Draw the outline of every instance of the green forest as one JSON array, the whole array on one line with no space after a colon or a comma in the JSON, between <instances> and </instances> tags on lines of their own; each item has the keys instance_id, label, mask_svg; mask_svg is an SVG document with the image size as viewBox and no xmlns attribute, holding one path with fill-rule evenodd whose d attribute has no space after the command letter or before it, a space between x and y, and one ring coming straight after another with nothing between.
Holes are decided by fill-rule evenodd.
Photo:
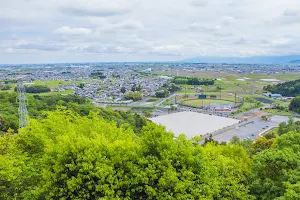
<instances>
[{"instance_id":1,"label":"green forest","mask_svg":"<svg viewBox=\"0 0 300 200\"><path fill-rule=\"evenodd\" d=\"M91 110L98 113L100 117L104 118L105 120L112 121L116 122L118 126L124 124L128 124L136 131L142 127L146 123L146 119L139 115L128 112L116 112L111 109L105 109L93 106L91 102L86 98L82 98L76 95L58 95L43 96L37 95L27 95L27 106L30 118L35 119L42 119L47 117L47 111L54 111L58 108L65 108L70 110L82 116L87 116ZM18 110L17 93L2 92L4 93L0 93L0 131L7 132L9 128L16 132L18 128Z\"/></svg>"},{"instance_id":2,"label":"green forest","mask_svg":"<svg viewBox=\"0 0 300 200\"><path fill-rule=\"evenodd\" d=\"M32 86L26 86L25 89L27 93L44 93L49 92L51 91L49 87L40 85L34 85Z\"/></svg>"},{"instance_id":3,"label":"green forest","mask_svg":"<svg viewBox=\"0 0 300 200\"><path fill-rule=\"evenodd\" d=\"M152 123L139 115L128 112L120 112L109 109L96 108L87 100L73 95L61 96L41 96L35 95L28 98L28 106L31 119L29 126L17 131L9 128L3 131L0 138L0 199L79 199L162 199L198 199L215 200L220 199L271 200L300 199L300 123L291 120L287 123L281 123L279 128L264 137L258 139L254 142L250 140L242 141L234 137L229 144L219 144L211 139L202 143L200 137L196 137L191 140L182 135L175 139L173 133L166 131L164 127ZM6 107L11 108L1 113L3 119L10 122L9 112L13 113L17 106L15 93L1 95L1 111Z\"/></svg>"},{"instance_id":4,"label":"green forest","mask_svg":"<svg viewBox=\"0 0 300 200\"><path fill-rule=\"evenodd\" d=\"M214 85L215 81L215 79L207 78L190 77L180 77L178 76L172 79L173 84L174 83L177 84L194 85Z\"/></svg>"},{"instance_id":5,"label":"green forest","mask_svg":"<svg viewBox=\"0 0 300 200\"><path fill-rule=\"evenodd\" d=\"M294 98L291 102L289 106L289 110L299 113L300 113L300 94L299 96Z\"/></svg>"},{"instance_id":6,"label":"green forest","mask_svg":"<svg viewBox=\"0 0 300 200\"><path fill-rule=\"evenodd\" d=\"M300 95L300 79L293 81L291 81L274 85L268 85L263 88L266 92L267 91L274 93L277 93L287 97L295 97Z\"/></svg>"}]
</instances>

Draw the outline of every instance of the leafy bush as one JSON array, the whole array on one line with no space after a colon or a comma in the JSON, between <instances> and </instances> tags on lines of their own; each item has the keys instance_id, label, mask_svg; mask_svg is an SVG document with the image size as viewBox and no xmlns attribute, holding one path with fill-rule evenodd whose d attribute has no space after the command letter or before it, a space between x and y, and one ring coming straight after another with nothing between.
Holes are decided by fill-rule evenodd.
<instances>
[{"instance_id":1,"label":"leafy bush","mask_svg":"<svg viewBox=\"0 0 300 200\"><path fill-rule=\"evenodd\" d=\"M127 100L131 100L135 101L142 100L142 93L140 92L131 92L127 94L123 97Z\"/></svg>"}]
</instances>

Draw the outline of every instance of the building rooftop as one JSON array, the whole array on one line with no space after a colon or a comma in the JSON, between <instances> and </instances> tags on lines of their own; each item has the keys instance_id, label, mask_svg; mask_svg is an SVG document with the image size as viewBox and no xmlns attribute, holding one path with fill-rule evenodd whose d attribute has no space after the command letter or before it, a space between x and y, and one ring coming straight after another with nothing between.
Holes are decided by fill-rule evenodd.
<instances>
[{"instance_id":1,"label":"building rooftop","mask_svg":"<svg viewBox=\"0 0 300 200\"><path fill-rule=\"evenodd\" d=\"M178 112L180 113L175 113L167 115L151 118L150 120L158 124L165 126L168 131L172 131L176 137L183 133L187 135L187 138L191 139L195 136L205 135L205 134L214 132L223 128L237 124L239 120L223 117L216 116L193 112Z\"/></svg>"}]
</instances>

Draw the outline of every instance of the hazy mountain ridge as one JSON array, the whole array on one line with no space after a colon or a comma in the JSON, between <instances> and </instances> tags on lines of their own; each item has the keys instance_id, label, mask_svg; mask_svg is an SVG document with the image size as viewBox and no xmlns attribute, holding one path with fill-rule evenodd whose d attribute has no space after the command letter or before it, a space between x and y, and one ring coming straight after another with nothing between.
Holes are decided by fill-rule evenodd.
<instances>
[{"instance_id":1,"label":"hazy mountain ridge","mask_svg":"<svg viewBox=\"0 0 300 200\"><path fill-rule=\"evenodd\" d=\"M189 62L214 63L233 63L262 64L273 64L296 63L300 63L300 55L288 55L286 56L262 56L242 57L203 57L199 57L182 60L182 62Z\"/></svg>"}]
</instances>

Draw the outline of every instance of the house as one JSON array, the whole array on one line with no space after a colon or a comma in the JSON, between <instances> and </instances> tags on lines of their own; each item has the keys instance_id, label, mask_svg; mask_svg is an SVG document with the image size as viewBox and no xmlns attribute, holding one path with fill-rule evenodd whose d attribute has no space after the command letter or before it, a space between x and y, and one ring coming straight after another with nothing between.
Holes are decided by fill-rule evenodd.
<instances>
[{"instance_id":1,"label":"house","mask_svg":"<svg viewBox=\"0 0 300 200\"><path fill-rule=\"evenodd\" d=\"M217 112L230 112L231 111L231 107L229 106L218 106L214 108L214 111Z\"/></svg>"},{"instance_id":2,"label":"house","mask_svg":"<svg viewBox=\"0 0 300 200\"><path fill-rule=\"evenodd\" d=\"M282 95L280 94L274 94L267 92L262 94L265 96L271 98L282 98Z\"/></svg>"}]
</instances>

